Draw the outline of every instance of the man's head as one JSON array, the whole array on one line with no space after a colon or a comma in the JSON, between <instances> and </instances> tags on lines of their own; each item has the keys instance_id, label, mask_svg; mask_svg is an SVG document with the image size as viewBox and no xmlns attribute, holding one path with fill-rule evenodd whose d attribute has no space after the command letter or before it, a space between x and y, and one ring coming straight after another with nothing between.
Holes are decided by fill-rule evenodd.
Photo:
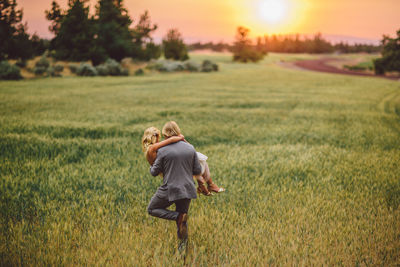
<instances>
[{"instance_id":1,"label":"man's head","mask_svg":"<svg viewBox=\"0 0 400 267\"><path fill-rule=\"evenodd\" d=\"M163 135L166 139L172 136L179 136L181 133L180 129L176 122L174 121L168 121L164 126L162 130L162 133Z\"/></svg>"}]
</instances>

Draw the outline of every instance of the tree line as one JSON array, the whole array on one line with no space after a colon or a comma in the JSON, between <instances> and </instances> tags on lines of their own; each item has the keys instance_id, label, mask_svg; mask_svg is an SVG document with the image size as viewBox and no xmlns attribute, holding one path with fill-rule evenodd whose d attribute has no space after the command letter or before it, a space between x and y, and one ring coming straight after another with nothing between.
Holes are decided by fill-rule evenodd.
<instances>
[{"instance_id":1,"label":"tree line","mask_svg":"<svg viewBox=\"0 0 400 267\"><path fill-rule=\"evenodd\" d=\"M274 35L270 36L266 35L262 37L257 37L255 43L249 36L250 30L244 27L239 27L238 26L234 44L228 47L223 45L222 43L219 43L217 49L224 47L233 53L233 60L243 62L251 61L255 62L260 60L269 52L292 53L308 53L313 54L339 52L342 53L356 53L360 52L375 53L382 51L382 46L378 46L363 44L350 45L342 42L334 45L322 37L322 33L317 33L311 38L305 37L301 38L299 34L294 35ZM212 49L212 45L208 44Z\"/></svg>"},{"instance_id":2,"label":"tree line","mask_svg":"<svg viewBox=\"0 0 400 267\"><path fill-rule=\"evenodd\" d=\"M67 9L63 10L55 0L51 4L50 8L45 11L46 19L50 21L49 30L54 34L54 38L49 41L40 38L35 34L31 36L27 33L27 24L22 23L23 11L17 8L16 0L0 0L0 37L2 41L0 47L0 60L9 59L18 59L25 60L41 54L47 49L51 51L51 56L58 60L73 61L84 61L91 60L94 65L98 65L109 59L120 60L127 57L145 61L159 57L163 51L166 57L180 60L188 58L187 51L182 36L177 29L170 29L163 39L162 46L154 43L152 35L158 26L151 22L149 12L145 11L139 18L137 23L133 25L133 21L124 5L123 0L99 0L96 6L94 15L90 15L88 0L69 0Z\"/></svg>"},{"instance_id":3,"label":"tree line","mask_svg":"<svg viewBox=\"0 0 400 267\"><path fill-rule=\"evenodd\" d=\"M46 17L51 23L49 30L54 33L55 37L50 41L50 49L55 51L54 56L56 59L72 61L80 61L91 60L94 66L104 62L109 58L119 61L124 58L129 57L139 60L147 61L151 59L160 57L162 51L167 58L183 59L188 57L186 48L183 42L183 38L177 29L171 29L163 39L163 46L155 44L153 40L152 35L158 26L151 22L149 12L145 11L139 18L138 22L134 25L132 20L123 4L123 0L99 0L96 6L96 10L94 16L89 16L88 0L69 0L68 6L68 10L62 10L56 1L52 2L51 9L46 11Z\"/></svg>"},{"instance_id":4,"label":"tree line","mask_svg":"<svg viewBox=\"0 0 400 267\"><path fill-rule=\"evenodd\" d=\"M319 32L312 37L302 36L300 34L290 35L267 35L256 37L255 42L251 40L251 45L260 52L297 53L330 53L334 52L345 53L358 53L362 52L369 53L379 53L382 49L382 45L373 45L358 43L350 44L342 42L334 44L324 39ZM196 50L207 49L218 52L225 51L229 51L231 52L235 50L235 45L222 42L215 43L211 42L203 43L199 42L188 45L189 50ZM246 34L246 38L250 39Z\"/></svg>"}]
</instances>

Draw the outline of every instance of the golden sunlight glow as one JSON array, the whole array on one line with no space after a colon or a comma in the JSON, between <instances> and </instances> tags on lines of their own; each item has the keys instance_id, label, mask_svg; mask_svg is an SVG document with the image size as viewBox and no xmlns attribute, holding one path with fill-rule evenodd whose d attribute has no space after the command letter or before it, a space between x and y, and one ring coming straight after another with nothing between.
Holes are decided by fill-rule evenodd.
<instances>
[{"instance_id":1,"label":"golden sunlight glow","mask_svg":"<svg viewBox=\"0 0 400 267\"><path fill-rule=\"evenodd\" d=\"M291 34L301 32L302 27L309 19L308 13L312 6L311 3L317 0L235 0L239 2L238 9L235 15L236 24L245 26L251 30L252 37L268 34Z\"/></svg>"},{"instance_id":2,"label":"golden sunlight glow","mask_svg":"<svg viewBox=\"0 0 400 267\"><path fill-rule=\"evenodd\" d=\"M263 0L260 4L259 8L259 12L261 19L269 23L275 24L280 22L284 19L287 14L288 6L288 4L286 0Z\"/></svg>"}]
</instances>

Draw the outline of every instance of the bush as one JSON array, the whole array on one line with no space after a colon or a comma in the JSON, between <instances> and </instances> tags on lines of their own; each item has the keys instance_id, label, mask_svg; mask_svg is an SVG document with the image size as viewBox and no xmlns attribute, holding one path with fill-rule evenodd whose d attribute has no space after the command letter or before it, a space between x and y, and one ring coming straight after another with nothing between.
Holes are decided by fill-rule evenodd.
<instances>
[{"instance_id":1,"label":"bush","mask_svg":"<svg viewBox=\"0 0 400 267\"><path fill-rule=\"evenodd\" d=\"M34 71L33 69L35 75L41 75L45 73L47 69L48 68L46 68L42 66L38 66L34 67Z\"/></svg>"},{"instance_id":2,"label":"bush","mask_svg":"<svg viewBox=\"0 0 400 267\"><path fill-rule=\"evenodd\" d=\"M96 65L96 69L99 75L104 76L110 75L113 76L127 76L129 75L129 71L128 69L124 69L118 62L112 59L108 59L105 63L97 66Z\"/></svg>"},{"instance_id":3,"label":"bush","mask_svg":"<svg viewBox=\"0 0 400 267\"><path fill-rule=\"evenodd\" d=\"M201 71L206 72L217 71L218 69L218 65L209 60L205 60L201 65L195 62L191 61L187 61L183 62L166 60L161 60L157 61L153 61L145 67L152 70L156 70L162 72L173 72L184 71L186 70L192 72L197 72Z\"/></svg>"},{"instance_id":4,"label":"bush","mask_svg":"<svg viewBox=\"0 0 400 267\"><path fill-rule=\"evenodd\" d=\"M17 80L22 79L22 77L20 73L20 69L18 66L9 64L7 61L1 61L0 64L0 80Z\"/></svg>"},{"instance_id":5,"label":"bush","mask_svg":"<svg viewBox=\"0 0 400 267\"><path fill-rule=\"evenodd\" d=\"M245 63L250 61L252 62L256 62L263 59L264 55L253 48L251 47L245 47L247 48L243 48L239 51L235 51L234 54L233 60Z\"/></svg>"},{"instance_id":6,"label":"bush","mask_svg":"<svg viewBox=\"0 0 400 267\"><path fill-rule=\"evenodd\" d=\"M108 69L109 73L109 75L113 76L117 76L121 75L121 74L123 70L121 66L117 61L112 59L107 59L109 60L106 60L105 64Z\"/></svg>"},{"instance_id":7,"label":"bush","mask_svg":"<svg viewBox=\"0 0 400 267\"><path fill-rule=\"evenodd\" d=\"M131 57L127 57L123 59L122 59L120 64L121 64L122 67L127 68L133 63L133 59Z\"/></svg>"},{"instance_id":8,"label":"bush","mask_svg":"<svg viewBox=\"0 0 400 267\"><path fill-rule=\"evenodd\" d=\"M47 70L50 66L50 63L48 59L47 58L47 53L44 53L41 57L35 64L35 66L33 70L35 75L43 75Z\"/></svg>"},{"instance_id":9,"label":"bush","mask_svg":"<svg viewBox=\"0 0 400 267\"><path fill-rule=\"evenodd\" d=\"M163 63L161 61L151 60L149 64L146 67L146 69L153 70L159 70L159 67L160 69L163 65Z\"/></svg>"},{"instance_id":10,"label":"bush","mask_svg":"<svg viewBox=\"0 0 400 267\"><path fill-rule=\"evenodd\" d=\"M200 72L198 71L207 72L218 71L218 65L215 63L209 60L204 60L201 65L195 62L191 61L179 62L181 61L161 60L158 61L153 61L145 67L152 70L156 70L162 72L175 72L184 71L186 70L192 72Z\"/></svg>"},{"instance_id":11,"label":"bush","mask_svg":"<svg viewBox=\"0 0 400 267\"><path fill-rule=\"evenodd\" d=\"M71 73L76 74L79 67L79 65L77 64L69 64L69 68L71 72Z\"/></svg>"},{"instance_id":12,"label":"bush","mask_svg":"<svg viewBox=\"0 0 400 267\"><path fill-rule=\"evenodd\" d=\"M122 71L120 75L123 76L129 76L129 70L127 69L122 69Z\"/></svg>"},{"instance_id":13,"label":"bush","mask_svg":"<svg viewBox=\"0 0 400 267\"><path fill-rule=\"evenodd\" d=\"M384 75L385 73L385 64L383 59L382 58L378 58L373 61L374 64L375 74L380 75Z\"/></svg>"},{"instance_id":14,"label":"bush","mask_svg":"<svg viewBox=\"0 0 400 267\"><path fill-rule=\"evenodd\" d=\"M76 74L79 76L97 76L98 74L96 68L91 65L87 63L81 63L77 69Z\"/></svg>"},{"instance_id":15,"label":"bush","mask_svg":"<svg viewBox=\"0 0 400 267\"><path fill-rule=\"evenodd\" d=\"M59 73L63 71L64 70L64 66L59 64L57 64L53 66L55 67L54 68L55 72Z\"/></svg>"},{"instance_id":16,"label":"bush","mask_svg":"<svg viewBox=\"0 0 400 267\"><path fill-rule=\"evenodd\" d=\"M204 60L202 64L201 71L203 72L207 72L218 71L218 65L209 60Z\"/></svg>"},{"instance_id":17,"label":"bush","mask_svg":"<svg viewBox=\"0 0 400 267\"><path fill-rule=\"evenodd\" d=\"M184 63L178 62L174 62L166 61L164 65L166 72L172 72L181 71L185 70L185 68L183 64Z\"/></svg>"},{"instance_id":18,"label":"bush","mask_svg":"<svg viewBox=\"0 0 400 267\"><path fill-rule=\"evenodd\" d=\"M162 50L161 51L161 46L155 44L151 42L146 44L146 48L144 51L144 59L147 60L153 59L157 59L161 56Z\"/></svg>"},{"instance_id":19,"label":"bush","mask_svg":"<svg viewBox=\"0 0 400 267\"><path fill-rule=\"evenodd\" d=\"M53 66L49 66L51 67L47 68L46 73L47 77L61 77L61 75L57 72L56 72L54 67Z\"/></svg>"},{"instance_id":20,"label":"bush","mask_svg":"<svg viewBox=\"0 0 400 267\"><path fill-rule=\"evenodd\" d=\"M96 66L96 69L98 73L98 75L102 76L106 76L109 75L109 71L107 66L103 64L101 65Z\"/></svg>"},{"instance_id":21,"label":"bush","mask_svg":"<svg viewBox=\"0 0 400 267\"><path fill-rule=\"evenodd\" d=\"M47 55L46 53L42 55L39 61L36 62L35 67L41 67L47 69L50 65L50 63L48 59L47 60Z\"/></svg>"},{"instance_id":22,"label":"bush","mask_svg":"<svg viewBox=\"0 0 400 267\"><path fill-rule=\"evenodd\" d=\"M139 68L139 69L135 71L134 75L136 76L140 76L144 75L144 72L142 68Z\"/></svg>"},{"instance_id":23,"label":"bush","mask_svg":"<svg viewBox=\"0 0 400 267\"><path fill-rule=\"evenodd\" d=\"M185 69L191 72L197 72L201 70L201 66L198 64L192 61L188 61L184 62L184 65Z\"/></svg>"},{"instance_id":24,"label":"bush","mask_svg":"<svg viewBox=\"0 0 400 267\"><path fill-rule=\"evenodd\" d=\"M186 69L185 64L181 62L177 62L168 60L165 60L161 61L155 61L151 63L146 67L149 69L153 69L162 72L171 72L182 71Z\"/></svg>"},{"instance_id":25,"label":"bush","mask_svg":"<svg viewBox=\"0 0 400 267\"><path fill-rule=\"evenodd\" d=\"M24 59L20 59L14 64L20 68L25 68L27 65L27 61Z\"/></svg>"}]
</instances>

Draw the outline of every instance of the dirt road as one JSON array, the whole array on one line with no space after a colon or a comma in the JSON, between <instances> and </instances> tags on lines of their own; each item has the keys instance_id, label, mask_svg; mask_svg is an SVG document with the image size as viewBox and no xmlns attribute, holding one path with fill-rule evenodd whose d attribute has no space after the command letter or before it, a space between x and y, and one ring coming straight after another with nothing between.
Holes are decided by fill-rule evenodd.
<instances>
[{"instance_id":1,"label":"dirt road","mask_svg":"<svg viewBox=\"0 0 400 267\"><path fill-rule=\"evenodd\" d=\"M320 58L322 59L310 60L306 60L298 61L293 63L293 66L308 70L323 72L340 74L351 75L363 76L372 77L376 77L385 78L393 80L397 80L400 78L396 77L391 77L380 75L375 75L373 74L360 72L341 69L325 64L328 62L335 61L339 61L342 59L332 58Z\"/></svg>"}]
</instances>

